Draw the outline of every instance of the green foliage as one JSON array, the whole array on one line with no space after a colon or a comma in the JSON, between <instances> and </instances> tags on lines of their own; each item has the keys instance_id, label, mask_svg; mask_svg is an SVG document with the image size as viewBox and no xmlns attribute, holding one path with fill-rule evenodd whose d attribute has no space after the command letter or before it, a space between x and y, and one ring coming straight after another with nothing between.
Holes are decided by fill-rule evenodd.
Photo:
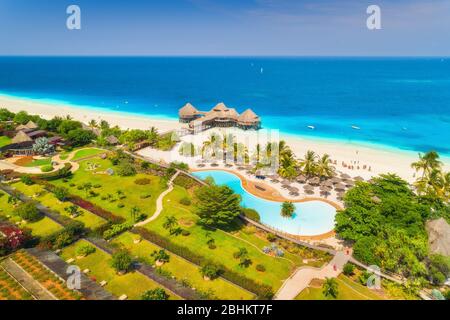
<instances>
[{"instance_id":1,"label":"green foliage","mask_svg":"<svg viewBox=\"0 0 450 320\"><path fill-rule=\"evenodd\" d=\"M151 183L151 180L148 178L138 178L140 179L136 179L134 182L135 184L140 185L147 185Z\"/></svg>"},{"instance_id":2,"label":"green foliage","mask_svg":"<svg viewBox=\"0 0 450 320\"><path fill-rule=\"evenodd\" d=\"M51 165L45 165L41 167L41 171L45 173L46 172L50 172L54 170L54 167Z\"/></svg>"},{"instance_id":3,"label":"green foliage","mask_svg":"<svg viewBox=\"0 0 450 320\"><path fill-rule=\"evenodd\" d=\"M149 290L144 292L141 298L143 300L168 300L169 296L164 289L160 288L155 288L157 289Z\"/></svg>"},{"instance_id":4,"label":"green foliage","mask_svg":"<svg viewBox=\"0 0 450 320\"><path fill-rule=\"evenodd\" d=\"M31 120L32 118L31 114L30 116L26 111L20 111L14 116L13 121L20 124L25 124Z\"/></svg>"},{"instance_id":5,"label":"green foliage","mask_svg":"<svg viewBox=\"0 0 450 320\"><path fill-rule=\"evenodd\" d=\"M87 256L95 252L96 250L96 248L94 246L90 245L82 245L76 249L76 254L80 256Z\"/></svg>"},{"instance_id":6,"label":"green foliage","mask_svg":"<svg viewBox=\"0 0 450 320\"><path fill-rule=\"evenodd\" d=\"M430 255L427 265L429 273L429 279L433 284L438 285L443 285L450 276L450 258L438 254Z\"/></svg>"},{"instance_id":7,"label":"green foliage","mask_svg":"<svg viewBox=\"0 0 450 320\"><path fill-rule=\"evenodd\" d=\"M241 200L240 196L236 194L227 186L222 186L212 185L210 186L202 186L195 191L196 200L196 214L200 216L199 223L208 226L226 227L241 213L240 200Z\"/></svg>"},{"instance_id":8,"label":"green foliage","mask_svg":"<svg viewBox=\"0 0 450 320\"><path fill-rule=\"evenodd\" d=\"M354 274L354 265L350 263L346 263L343 268L343 272L345 275L350 276Z\"/></svg>"},{"instance_id":9,"label":"green foliage","mask_svg":"<svg viewBox=\"0 0 450 320\"><path fill-rule=\"evenodd\" d=\"M133 176L136 174L136 170L132 162L127 160L121 160L117 167L117 169L116 171L119 176Z\"/></svg>"},{"instance_id":10,"label":"green foliage","mask_svg":"<svg viewBox=\"0 0 450 320\"><path fill-rule=\"evenodd\" d=\"M31 222L35 222L40 220L44 217L43 216L36 207L35 203L31 202L27 202L29 203L24 203L20 204L17 208L15 208L13 213L18 216L27 221Z\"/></svg>"},{"instance_id":11,"label":"green foliage","mask_svg":"<svg viewBox=\"0 0 450 320\"><path fill-rule=\"evenodd\" d=\"M77 147L86 145L90 143L96 138L95 134L92 131L88 130L80 129L77 129L69 131L66 137L70 142L72 146L76 146Z\"/></svg>"},{"instance_id":12,"label":"green foliage","mask_svg":"<svg viewBox=\"0 0 450 320\"><path fill-rule=\"evenodd\" d=\"M22 175L20 179L23 184L24 182L24 184L29 186L34 184L34 182L31 177L30 175Z\"/></svg>"},{"instance_id":13,"label":"green foliage","mask_svg":"<svg viewBox=\"0 0 450 320\"><path fill-rule=\"evenodd\" d=\"M323 285L323 292L324 296L329 297L337 298L338 294L338 285L337 281L333 278L326 278L325 282Z\"/></svg>"},{"instance_id":14,"label":"green foliage","mask_svg":"<svg viewBox=\"0 0 450 320\"><path fill-rule=\"evenodd\" d=\"M107 240L112 238L126 231L131 229L133 227L133 223L131 222L127 222L125 223L117 224L113 224L110 229L104 231L103 236L103 238Z\"/></svg>"},{"instance_id":15,"label":"green foliage","mask_svg":"<svg viewBox=\"0 0 450 320\"><path fill-rule=\"evenodd\" d=\"M250 219L257 222L260 222L260 216L258 212L254 209L250 208L241 208L241 214Z\"/></svg>"},{"instance_id":16,"label":"green foliage","mask_svg":"<svg viewBox=\"0 0 450 320\"><path fill-rule=\"evenodd\" d=\"M354 254L356 258L367 264L377 264L383 269L410 277L424 276L427 272L425 267L424 260L427 254L427 237L425 229L425 221L430 215L430 207L421 203L419 198L409 188L407 183L395 175L383 175L373 179L373 183L363 182L359 183L353 188L348 191L344 198L346 209L337 213L335 218L336 224L335 231L346 240L354 241Z\"/></svg>"},{"instance_id":17,"label":"green foliage","mask_svg":"<svg viewBox=\"0 0 450 320\"><path fill-rule=\"evenodd\" d=\"M70 131L74 131L82 128L82 124L78 121L72 120L62 120L59 125L57 129L57 130L60 134L65 135L69 134Z\"/></svg>"},{"instance_id":18,"label":"green foliage","mask_svg":"<svg viewBox=\"0 0 450 320\"><path fill-rule=\"evenodd\" d=\"M68 196L69 196L69 192L67 188L61 187L55 187L53 190L53 192L56 198L60 201L66 201Z\"/></svg>"},{"instance_id":19,"label":"green foliage","mask_svg":"<svg viewBox=\"0 0 450 320\"><path fill-rule=\"evenodd\" d=\"M118 272L127 272L131 270L133 265L133 260L131 256L128 251L125 250L121 250L116 252L112 255L111 263L111 267L115 269Z\"/></svg>"},{"instance_id":20,"label":"green foliage","mask_svg":"<svg viewBox=\"0 0 450 320\"><path fill-rule=\"evenodd\" d=\"M150 255L155 259L153 260L165 263L169 262L170 258L169 253L168 255L164 249L160 249L162 250L156 250Z\"/></svg>"},{"instance_id":21,"label":"green foliage","mask_svg":"<svg viewBox=\"0 0 450 320\"><path fill-rule=\"evenodd\" d=\"M36 139L32 147L33 152L40 155L45 155L54 152L54 146L50 144L48 138L44 137L41 137Z\"/></svg>"},{"instance_id":22,"label":"green foliage","mask_svg":"<svg viewBox=\"0 0 450 320\"><path fill-rule=\"evenodd\" d=\"M295 211L295 207L293 203L288 201L284 201L281 207L281 211L280 213L282 217L288 218L292 218L293 215Z\"/></svg>"},{"instance_id":23,"label":"green foliage","mask_svg":"<svg viewBox=\"0 0 450 320\"><path fill-rule=\"evenodd\" d=\"M206 263L201 267L200 272L203 275L201 276L207 277L210 279L214 279L220 276L220 275L222 271L219 266L216 265L212 263Z\"/></svg>"},{"instance_id":24,"label":"green foliage","mask_svg":"<svg viewBox=\"0 0 450 320\"><path fill-rule=\"evenodd\" d=\"M191 203L191 199L187 197L184 197L180 199L179 202L181 204L186 206L190 206L192 202Z\"/></svg>"},{"instance_id":25,"label":"green foliage","mask_svg":"<svg viewBox=\"0 0 450 320\"><path fill-rule=\"evenodd\" d=\"M14 119L15 115L13 112L11 112L5 108L1 108L0 111L0 121L10 121Z\"/></svg>"}]
</instances>

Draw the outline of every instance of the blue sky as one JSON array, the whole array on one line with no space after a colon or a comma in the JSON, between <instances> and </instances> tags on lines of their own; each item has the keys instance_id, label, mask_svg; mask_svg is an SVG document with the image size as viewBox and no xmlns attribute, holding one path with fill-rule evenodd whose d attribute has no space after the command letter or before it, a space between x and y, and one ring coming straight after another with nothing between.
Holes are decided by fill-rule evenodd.
<instances>
[{"instance_id":1,"label":"blue sky","mask_svg":"<svg viewBox=\"0 0 450 320\"><path fill-rule=\"evenodd\" d=\"M450 0L222 0L70 0L0 0L0 55L218 55L222 56L239 55L278 55L299 56L304 55L349 56L425 56L429 55L450 56ZM366 7L371 4L380 5L382 12L382 30L371 31L366 28ZM66 7L71 4L79 4L82 14L82 30L70 31L66 28Z\"/></svg>"}]
</instances>

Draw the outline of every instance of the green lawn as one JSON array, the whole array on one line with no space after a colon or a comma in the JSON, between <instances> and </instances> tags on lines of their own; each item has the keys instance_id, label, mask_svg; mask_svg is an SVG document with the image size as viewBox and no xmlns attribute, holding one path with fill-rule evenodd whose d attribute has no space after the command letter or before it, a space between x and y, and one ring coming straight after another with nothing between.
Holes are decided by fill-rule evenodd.
<instances>
[{"instance_id":1,"label":"green lawn","mask_svg":"<svg viewBox=\"0 0 450 320\"><path fill-rule=\"evenodd\" d=\"M301 259L287 253L285 258L276 258L265 254L261 251L261 247L265 245L270 245L268 241L261 239L256 240L254 236L247 235L243 240L241 231L233 235L222 230L208 231L215 240L216 249L209 249L206 243L208 239L206 230L196 224L198 216L191 212L192 208L188 206L181 205L179 202L182 197L189 197L188 191L176 185L174 190L164 198L164 210L158 218L144 226L147 228L158 233L179 245L185 246L194 252L223 265L257 282L261 282L271 286L275 292L296 268L301 265ZM191 234L188 236L170 236L168 231L162 227L166 217L171 215L175 216L182 228L189 230ZM240 248L246 248L253 263L247 268L238 266L239 261L233 257L233 253ZM266 272L258 272L255 267L259 264L261 264L266 268Z\"/></svg>"},{"instance_id":2,"label":"green lawn","mask_svg":"<svg viewBox=\"0 0 450 320\"><path fill-rule=\"evenodd\" d=\"M180 257L168 252L170 256L170 261L162 266L161 269L174 275L179 281L183 280L188 281L191 285L193 287L204 292L212 292L217 298L222 299L234 300L245 299L252 299L254 295L247 291L220 278L210 281L205 281L199 271L199 267L194 265ZM114 239L113 243L122 245L130 251L134 255L140 258L148 264L153 265L155 260L151 257L151 253L156 250L160 250L161 248L145 240L141 240L137 245L133 241L141 237L140 236L127 232Z\"/></svg>"},{"instance_id":3,"label":"green lawn","mask_svg":"<svg viewBox=\"0 0 450 320\"><path fill-rule=\"evenodd\" d=\"M341 274L336 279L338 283L338 295L336 299L324 296L322 292L324 290L321 288L315 288L309 287L303 290L295 299L298 300L382 300L383 298L379 295L370 289L352 280L345 275Z\"/></svg>"},{"instance_id":4,"label":"green lawn","mask_svg":"<svg viewBox=\"0 0 450 320\"><path fill-rule=\"evenodd\" d=\"M62 229L62 226L61 226L49 218L45 217L37 222L31 223L21 223L19 227L24 227L29 228L34 236L44 237L52 234ZM0 215L5 217L9 215L11 217L7 219L14 223L21 221L21 218L12 214L14 208L13 205L8 203L8 195L2 191L0 191Z\"/></svg>"},{"instance_id":5,"label":"green lawn","mask_svg":"<svg viewBox=\"0 0 450 320\"><path fill-rule=\"evenodd\" d=\"M106 150L95 148L85 148L87 149L83 149L76 152L71 160L74 161L87 157L105 153L106 152L107 152Z\"/></svg>"},{"instance_id":6,"label":"green lawn","mask_svg":"<svg viewBox=\"0 0 450 320\"><path fill-rule=\"evenodd\" d=\"M79 241L63 249L61 257L65 260L72 258L76 260L73 263L80 267L81 270L89 269L90 271L88 275L94 280L99 283L103 281L107 281L105 289L118 297L124 294L128 295L128 299L138 300L145 291L161 287L158 283L137 272L130 272L124 275L118 275L110 265L111 256L103 251L97 248L95 252L81 259L77 259L76 248L82 245L91 244L84 240L79 240ZM179 299L179 297L172 294L166 288L166 292L171 295L170 299Z\"/></svg>"},{"instance_id":7,"label":"green lawn","mask_svg":"<svg viewBox=\"0 0 450 320\"><path fill-rule=\"evenodd\" d=\"M111 176L104 172L109 168L116 169L112 165L110 161L106 159L95 158L80 162L80 167L69 180L69 182L65 182L61 180L51 181L54 185L66 187L74 194L84 198L97 205L115 214L131 220L131 208L135 206L139 208L141 212L149 216L153 215L156 205L156 200L160 193L166 189L166 184L162 182L160 177L143 174L139 174L129 177L122 177L115 174ZM97 196L88 196L85 190L79 189L84 183L90 183L94 186L98 184L99 188L94 188L91 190L98 194ZM144 185L139 185L135 183L135 179L146 178L150 179L150 184ZM119 200L118 190L122 191L125 198ZM125 205L120 209L119 204ZM109 194L109 198L103 199L101 197L107 197Z\"/></svg>"},{"instance_id":8,"label":"green lawn","mask_svg":"<svg viewBox=\"0 0 450 320\"><path fill-rule=\"evenodd\" d=\"M48 165L52 164L51 163L51 158L43 158L41 159L36 159L31 162L27 164L26 163L26 167L38 167Z\"/></svg>"},{"instance_id":9,"label":"green lawn","mask_svg":"<svg viewBox=\"0 0 450 320\"><path fill-rule=\"evenodd\" d=\"M3 147L8 145L11 144L11 138L10 138L6 136L0 136L0 147Z\"/></svg>"},{"instance_id":10,"label":"green lawn","mask_svg":"<svg viewBox=\"0 0 450 320\"><path fill-rule=\"evenodd\" d=\"M52 193L47 191L40 185L36 184L29 186L26 185L21 182L18 182L11 185L17 189L17 190L41 203L43 205L58 213L63 216L70 217L70 214L64 209L72 205L70 202L62 202L57 199ZM78 210L82 213L77 217L73 219L84 223L86 227L94 229L106 223L104 219L92 213L81 208Z\"/></svg>"}]
</instances>

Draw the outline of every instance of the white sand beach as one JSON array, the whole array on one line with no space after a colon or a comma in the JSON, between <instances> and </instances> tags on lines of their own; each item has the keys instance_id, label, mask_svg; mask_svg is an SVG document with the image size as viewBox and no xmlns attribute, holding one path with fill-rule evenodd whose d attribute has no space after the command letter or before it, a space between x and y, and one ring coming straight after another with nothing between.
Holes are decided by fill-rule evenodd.
<instances>
[{"instance_id":1,"label":"white sand beach","mask_svg":"<svg viewBox=\"0 0 450 320\"><path fill-rule=\"evenodd\" d=\"M286 135L280 135L279 139L284 139L299 159L309 150L314 150L318 155L328 154L337 162L336 169L349 174L353 177L360 176L366 179L378 174L390 172L396 174L409 181L414 180L414 170L409 166L412 162L417 160L418 156L416 152L408 152L399 150L379 148L356 143L337 142L320 139L308 138ZM179 129L186 125L181 124L175 120L169 120L112 111L110 112L97 109L79 108L73 106L52 104L38 100L24 99L0 95L0 107L6 108L13 112L26 111L32 114L37 114L48 119L57 115L62 116L70 115L75 119L87 123L90 119L105 120L124 129L129 128L148 129L154 125L161 132ZM144 154L165 161L182 161L187 162L193 158L179 156L177 147L171 152L164 152L152 150L144 151ZM255 132L247 132L237 129L231 129L232 133L236 135L240 141L246 141L250 151L253 146L251 137ZM194 136L190 135L182 137L182 141L194 141L196 145L200 145L211 133L211 129ZM450 170L450 158L441 158L445 164L445 170Z\"/></svg>"}]
</instances>

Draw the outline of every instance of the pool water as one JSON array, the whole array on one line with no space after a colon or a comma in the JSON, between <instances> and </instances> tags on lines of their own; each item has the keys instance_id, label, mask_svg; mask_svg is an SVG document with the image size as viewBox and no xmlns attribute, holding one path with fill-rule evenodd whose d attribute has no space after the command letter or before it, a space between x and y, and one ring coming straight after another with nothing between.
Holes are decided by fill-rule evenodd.
<instances>
[{"instance_id":1,"label":"pool water","mask_svg":"<svg viewBox=\"0 0 450 320\"><path fill-rule=\"evenodd\" d=\"M328 203L321 201L311 201L295 203L296 211L292 218L285 218L281 216L281 202L270 201L255 196L247 192L243 187L239 177L229 172L218 170L210 170L206 171L199 171L194 173L195 176L201 179L208 177L212 177L217 184L229 186L232 190L242 196L241 206L254 209L260 214L261 222L279 230L295 235L310 236L324 234L334 229L334 217L336 213L336 209Z\"/></svg>"}]
</instances>

